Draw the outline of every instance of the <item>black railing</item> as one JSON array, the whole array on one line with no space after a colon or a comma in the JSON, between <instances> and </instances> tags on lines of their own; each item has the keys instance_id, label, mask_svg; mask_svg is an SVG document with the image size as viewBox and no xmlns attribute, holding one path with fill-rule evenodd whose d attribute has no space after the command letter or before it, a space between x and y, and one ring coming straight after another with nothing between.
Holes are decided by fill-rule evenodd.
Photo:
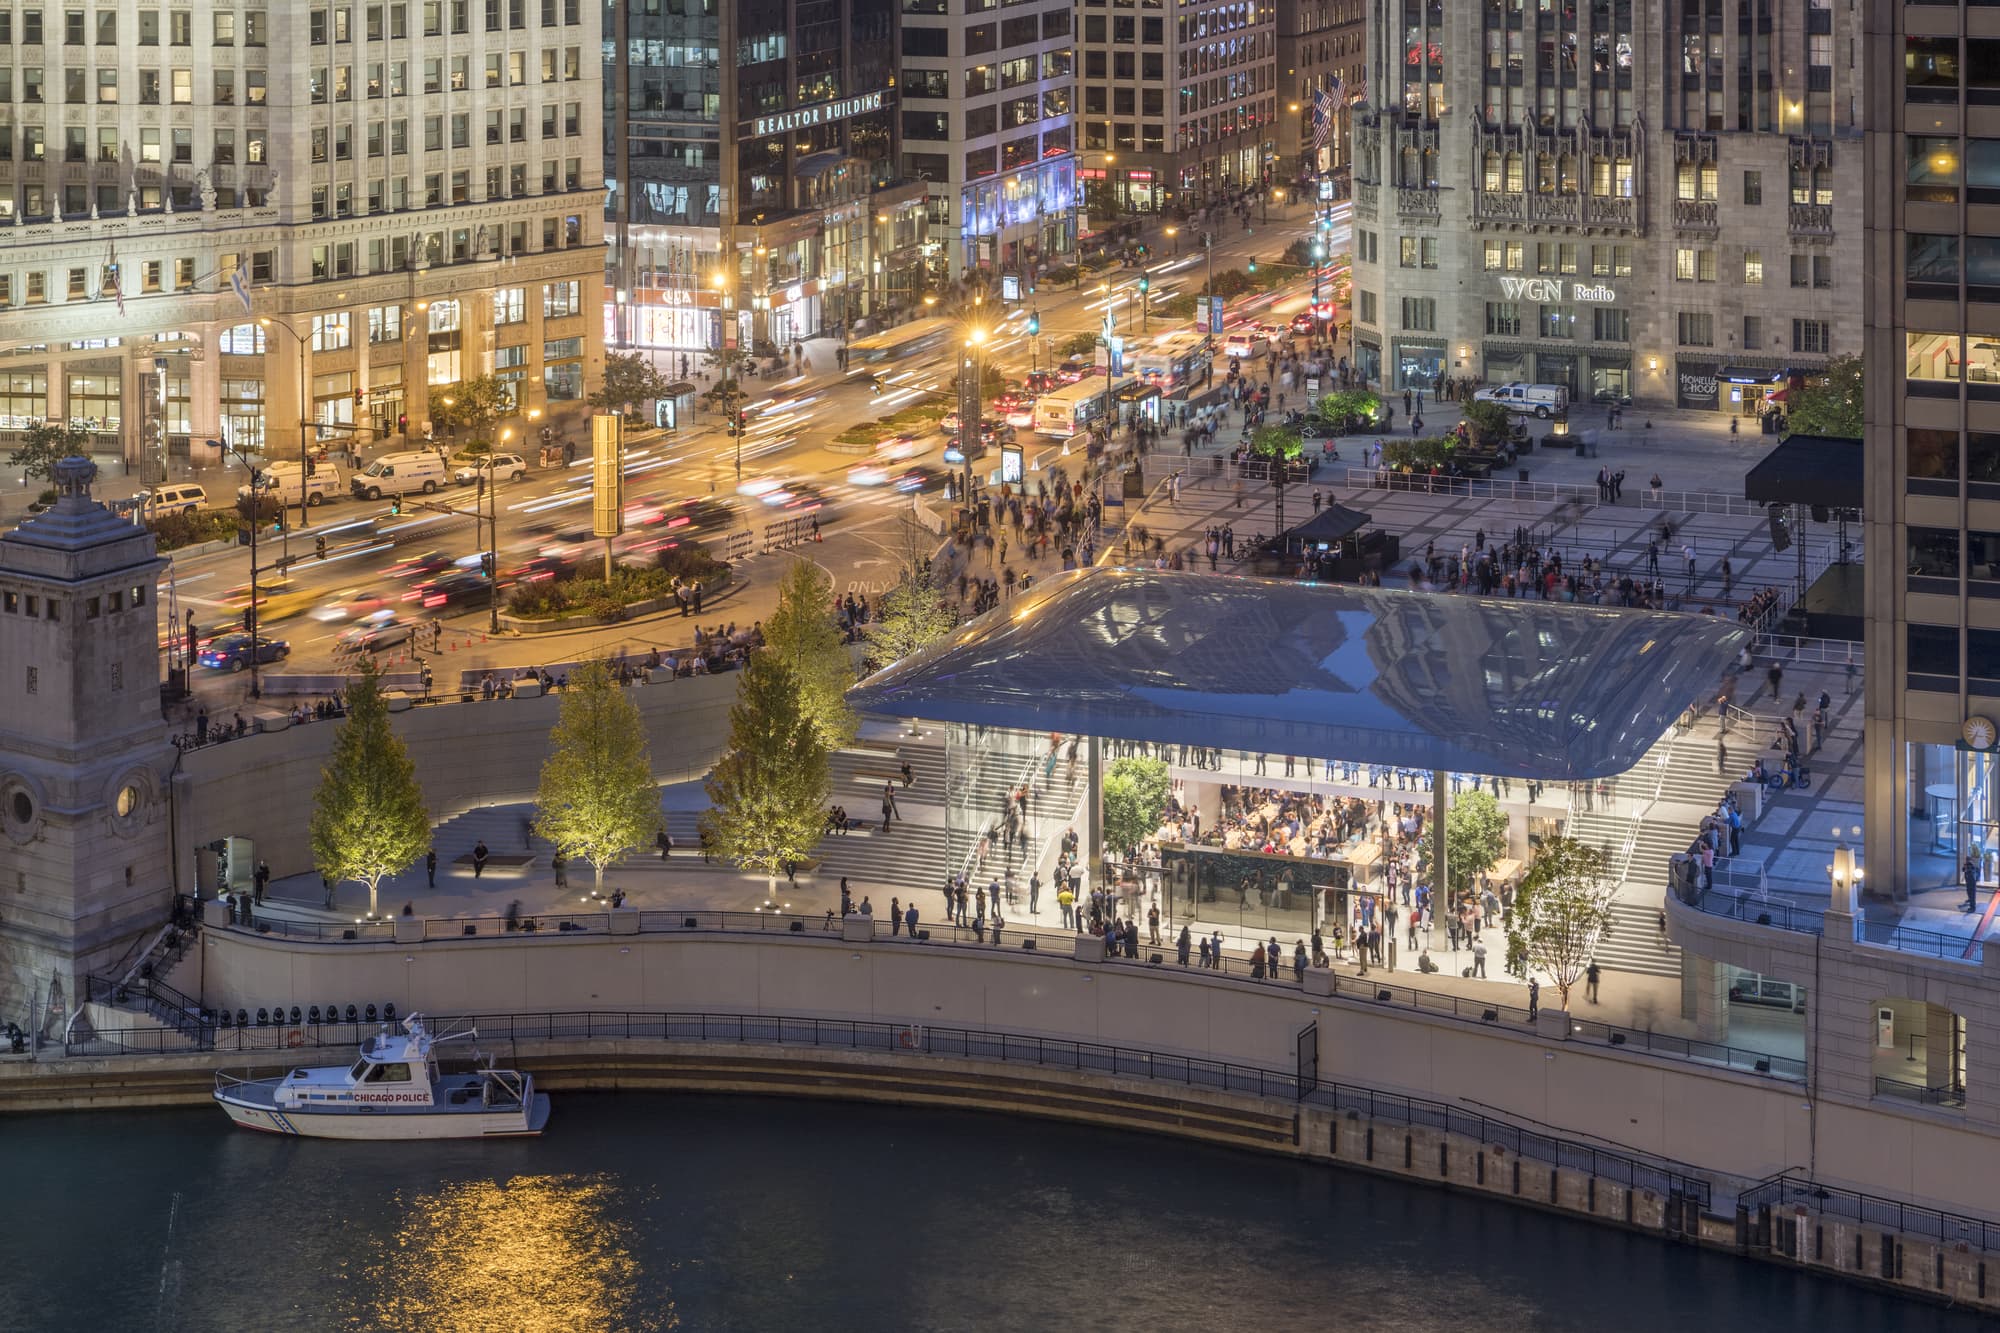
<instances>
[{"instance_id":1,"label":"black railing","mask_svg":"<svg viewBox=\"0 0 2000 1333\"><path fill-rule=\"evenodd\" d=\"M1931 1086L1877 1075L1874 1081L1874 1094L1930 1105L1962 1108L1965 1104L1965 1088L1958 1084Z\"/></svg>"},{"instance_id":2,"label":"black railing","mask_svg":"<svg viewBox=\"0 0 2000 1333\"><path fill-rule=\"evenodd\" d=\"M1350 944L1333 979L1333 997L1352 1002L1398 1006L1469 1023L1536 1030L1536 1018L1525 1008L1417 988L1389 980L1407 974L1377 967L1365 974L1344 970L1356 966ZM1803 1081L1805 1062L1752 1050L1573 1017L1568 1036L1653 1055L1702 1063L1751 1074ZM637 934L704 932L752 933L802 939L839 938L843 924L838 917L751 911L648 909L638 912ZM1093 938L1058 929L961 926L945 919L918 922L928 940L889 935L887 914L875 920L875 944L1034 952L1072 959L1077 940ZM1109 950L1102 965L1154 968L1193 980L1221 976L1304 993L1304 979L1290 955L1260 976L1245 955L1223 956L1201 968L1195 939L1185 968L1179 964L1177 934L1163 930L1163 944L1140 943L1134 958ZM513 938L584 933L602 936L611 932L612 913L601 911L527 916L512 924L504 917L424 918L424 941ZM327 942L391 942L397 919L344 923L302 922L259 917L253 930Z\"/></svg>"},{"instance_id":3,"label":"black railing","mask_svg":"<svg viewBox=\"0 0 2000 1333\"><path fill-rule=\"evenodd\" d=\"M1823 1216L1845 1219L1887 1231L1930 1238L1944 1244L1960 1243L1987 1252L2000 1251L2000 1223L1820 1184L1795 1173L1787 1172L1765 1179L1739 1195L1738 1206L1755 1212L1760 1209L1801 1208Z\"/></svg>"},{"instance_id":4,"label":"black railing","mask_svg":"<svg viewBox=\"0 0 2000 1333\"><path fill-rule=\"evenodd\" d=\"M896 1022L757 1015L622 1011L469 1015L434 1024L437 1030L471 1028L486 1042L630 1040L835 1048L1018 1064L1161 1082L1360 1114L1375 1119L1450 1132L1567 1170L1585 1171L1626 1185L1710 1203L1710 1183L1697 1169L1686 1164L1615 1151L1539 1132L1448 1104L1322 1080L1302 1091L1298 1072L1168 1052L1033 1035ZM216 1032L216 1050L250 1052L354 1047L381 1025L337 1023L221 1029ZM152 1030L99 1032L94 1053L157 1053L171 1048L156 1043L167 1034Z\"/></svg>"}]
</instances>

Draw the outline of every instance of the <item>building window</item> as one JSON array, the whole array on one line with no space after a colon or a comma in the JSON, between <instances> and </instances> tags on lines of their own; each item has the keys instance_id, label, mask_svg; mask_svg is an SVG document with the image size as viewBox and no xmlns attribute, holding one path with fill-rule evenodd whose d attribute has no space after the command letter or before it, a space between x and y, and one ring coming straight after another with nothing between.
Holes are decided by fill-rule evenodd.
<instances>
[{"instance_id":1,"label":"building window","mask_svg":"<svg viewBox=\"0 0 2000 1333\"><path fill-rule=\"evenodd\" d=\"M1680 312L1677 318L1677 341L1680 346L1705 347L1713 346L1713 316L1706 312Z\"/></svg>"},{"instance_id":2,"label":"building window","mask_svg":"<svg viewBox=\"0 0 2000 1333\"><path fill-rule=\"evenodd\" d=\"M1763 263L1760 250L1746 249L1743 262L1743 282L1747 285L1762 285L1764 278Z\"/></svg>"},{"instance_id":3,"label":"building window","mask_svg":"<svg viewBox=\"0 0 2000 1333\"><path fill-rule=\"evenodd\" d=\"M1762 192L1761 171L1745 170L1743 174L1743 203L1747 206L1757 206L1762 204Z\"/></svg>"},{"instance_id":4,"label":"building window","mask_svg":"<svg viewBox=\"0 0 2000 1333\"><path fill-rule=\"evenodd\" d=\"M1567 339L1574 336L1575 315L1573 307L1565 305L1544 305L1539 308L1538 329L1541 337Z\"/></svg>"},{"instance_id":5,"label":"building window","mask_svg":"<svg viewBox=\"0 0 2000 1333\"><path fill-rule=\"evenodd\" d=\"M544 318L561 318L577 314L580 309L580 284L576 281L549 283L544 287Z\"/></svg>"},{"instance_id":6,"label":"building window","mask_svg":"<svg viewBox=\"0 0 2000 1333\"><path fill-rule=\"evenodd\" d=\"M1629 343L1629 312L1623 309L1611 308L1593 309L1593 337L1595 341L1607 343Z\"/></svg>"},{"instance_id":7,"label":"building window","mask_svg":"<svg viewBox=\"0 0 2000 1333\"><path fill-rule=\"evenodd\" d=\"M1404 297L1401 301L1401 328L1412 331L1434 331L1436 326L1436 302L1434 298Z\"/></svg>"},{"instance_id":8,"label":"building window","mask_svg":"<svg viewBox=\"0 0 2000 1333\"><path fill-rule=\"evenodd\" d=\"M399 343L402 337L403 310L399 305L372 307L368 313L368 340L371 345Z\"/></svg>"},{"instance_id":9,"label":"building window","mask_svg":"<svg viewBox=\"0 0 2000 1333\"><path fill-rule=\"evenodd\" d=\"M1491 336L1514 337L1520 335L1520 315L1518 302L1487 302L1485 306L1485 332Z\"/></svg>"},{"instance_id":10,"label":"building window","mask_svg":"<svg viewBox=\"0 0 2000 1333\"><path fill-rule=\"evenodd\" d=\"M493 323L497 326L525 321L525 288L515 287L494 290L492 294L493 310Z\"/></svg>"},{"instance_id":11,"label":"building window","mask_svg":"<svg viewBox=\"0 0 2000 1333\"><path fill-rule=\"evenodd\" d=\"M1793 352L1825 354L1830 353L1830 322L1825 320L1807 319L1794 319L1792 323L1792 348Z\"/></svg>"},{"instance_id":12,"label":"building window","mask_svg":"<svg viewBox=\"0 0 2000 1333\"><path fill-rule=\"evenodd\" d=\"M313 316L311 325L310 346L313 352L325 352L345 349L351 345L350 315L343 313Z\"/></svg>"}]
</instances>

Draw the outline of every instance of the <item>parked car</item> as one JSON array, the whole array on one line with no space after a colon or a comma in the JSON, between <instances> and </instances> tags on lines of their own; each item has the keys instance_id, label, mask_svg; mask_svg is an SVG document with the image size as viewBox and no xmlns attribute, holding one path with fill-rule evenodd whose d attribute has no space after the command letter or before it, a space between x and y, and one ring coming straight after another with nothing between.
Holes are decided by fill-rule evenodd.
<instances>
[{"instance_id":1,"label":"parked car","mask_svg":"<svg viewBox=\"0 0 2000 1333\"><path fill-rule=\"evenodd\" d=\"M1242 359L1252 359L1266 355L1269 350L1269 339L1260 331L1253 329L1229 334L1223 350L1227 356Z\"/></svg>"},{"instance_id":2,"label":"parked car","mask_svg":"<svg viewBox=\"0 0 2000 1333\"><path fill-rule=\"evenodd\" d=\"M1566 410L1569 404L1569 396L1566 386L1554 384L1532 384L1515 381L1504 384L1481 389L1474 393L1474 401L1497 403L1513 412L1530 413L1539 418L1546 418Z\"/></svg>"},{"instance_id":3,"label":"parked car","mask_svg":"<svg viewBox=\"0 0 2000 1333\"><path fill-rule=\"evenodd\" d=\"M453 475L455 482L462 486L475 484L483 473L502 481L517 481L523 478L527 470L525 459L521 455L509 453L486 455L459 455L454 458L455 469Z\"/></svg>"},{"instance_id":4,"label":"parked car","mask_svg":"<svg viewBox=\"0 0 2000 1333\"><path fill-rule=\"evenodd\" d=\"M190 514L208 505L205 488L194 484L169 484L144 492L139 497L143 513L149 518L165 514Z\"/></svg>"},{"instance_id":5,"label":"parked car","mask_svg":"<svg viewBox=\"0 0 2000 1333\"><path fill-rule=\"evenodd\" d=\"M377 613L364 622L343 632L336 641L339 647L355 651L374 652L410 641L414 636L417 626L412 622L400 620L391 613Z\"/></svg>"},{"instance_id":6,"label":"parked car","mask_svg":"<svg viewBox=\"0 0 2000 1333\"><path fill-rule=\"evenodd\" d=\"M266 664L281 660L289 655L290 645L287 641L256 637L246 633L236 633L215 638L200 648L196 658L198 664L210 669L235 673L245 670L251 663Z\"/></svg>"}]
</instances>

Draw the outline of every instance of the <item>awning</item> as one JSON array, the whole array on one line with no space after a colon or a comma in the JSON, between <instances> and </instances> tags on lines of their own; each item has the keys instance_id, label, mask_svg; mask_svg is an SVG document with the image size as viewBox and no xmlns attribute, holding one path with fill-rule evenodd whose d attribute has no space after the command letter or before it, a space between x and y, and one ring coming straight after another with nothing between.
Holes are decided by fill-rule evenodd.
<instances>
[{"instance_id":1,"label":"awning","mask_svg":"<svg viewBox=\"0 0 2000 1333\"><path fill-rule=\"evenodd\" d=\"M1780 368L1758 368L1738 366L1726 366L1717 374L1720 380L1727 383L1742 384L1756 384L1775 383L1785 378L1785 371Z\"/></svg>"},{"instance_id":2,"label":"awning","mask_svg":"<svg viewBox=\"0 0 2000 1333\"><path fill-rule=\"evenodd\" d=\"M1789 388L1780 388L1770 392L1766 396L1766 401L1772 403L1784 403L1788 398Z\"/></svg>"},{"instance_id":3,"label":"awning","mask_svg":"<svg viewBox=\"0 0 2000 1333\"><path fill-rule=\"evenodd\" d=\"M1370 514L1353 510L1332 502L1304 521L1288 529L1286 536L1310 544L1342 541L1358 532L1373 520Z\"/></svg>"}]
</instances>

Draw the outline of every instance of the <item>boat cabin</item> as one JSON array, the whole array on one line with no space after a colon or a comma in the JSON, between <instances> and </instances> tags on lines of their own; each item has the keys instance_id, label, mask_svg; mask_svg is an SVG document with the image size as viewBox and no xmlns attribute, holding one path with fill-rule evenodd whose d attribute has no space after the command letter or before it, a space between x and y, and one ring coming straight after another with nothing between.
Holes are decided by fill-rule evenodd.
<instances>
[{"instance_id":1,"label":"boat cabin","mask_svg":"<svg viewBox=\"0 0 2000 1333\"><path fill-rule=\"evenodd\" d=\"M350 1068L337 1066L294 1069L277 1090L277 1105L289 1108L348 1106L432 1106L435 1101L433 1090L437 1073L428 1035L420 1030L407 1035L384 1033L363 1040L358 1058Z\"/></svg>"}]
</instances>

